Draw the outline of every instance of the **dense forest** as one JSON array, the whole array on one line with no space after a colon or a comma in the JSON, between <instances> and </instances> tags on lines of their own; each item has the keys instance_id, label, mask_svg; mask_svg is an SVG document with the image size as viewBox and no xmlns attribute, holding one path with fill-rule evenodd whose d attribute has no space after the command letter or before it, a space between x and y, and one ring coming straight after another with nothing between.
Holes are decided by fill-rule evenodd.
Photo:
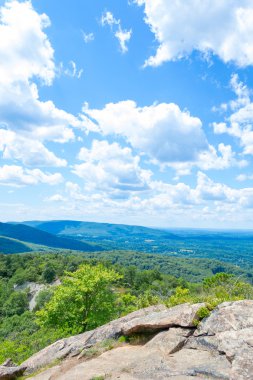
<instances>
[{"instance_id":1,"label":"dense forest","mask_svg":"<svg viewBox=\"0 0 253 380\"><path fill-rule=\"evenodd\" d=\"M32 253L13 255L0 255L0 363L10 356L18 364L37 351L60 338L80 333L98 326L140 308L159 303L163 303L170 306L185 302L206 302L206 307L201 310L200 318L208 315L209 311L219 303L228 300L234 300L253 297L250 273L244 272L234 266L211 261L207 262L183 260L177 263L174 259L164 256L122 252L112 252L106 257L102 253L100 257L89 254L60 252L62 253Z\"/></svg>"}]
</instances>

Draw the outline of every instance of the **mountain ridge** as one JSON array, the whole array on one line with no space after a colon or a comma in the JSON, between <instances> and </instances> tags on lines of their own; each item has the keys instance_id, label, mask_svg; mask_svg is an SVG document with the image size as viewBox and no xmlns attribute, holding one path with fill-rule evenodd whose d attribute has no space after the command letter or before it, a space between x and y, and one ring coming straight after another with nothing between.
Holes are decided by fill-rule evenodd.
<instances>
[{"instance_id":1,"label":"mountain ridge","mask_svg":"<svg viewBox=\"0 0 253 380\"><path fill-rule=\"evenodd\" d=\"M30 243L34 244L47 246L52 248L56 248L69 249L81 251L95 251L102 250L102 248L98 246L71 239L56 236L52 234L27 225L21 224L4 223L0 222L0 236L5 238L14 239L19 241L19 243ZM0 250L1 252L1 245ZM11 241L10 244L11 247Z\"/></svg>"}]
</instances>

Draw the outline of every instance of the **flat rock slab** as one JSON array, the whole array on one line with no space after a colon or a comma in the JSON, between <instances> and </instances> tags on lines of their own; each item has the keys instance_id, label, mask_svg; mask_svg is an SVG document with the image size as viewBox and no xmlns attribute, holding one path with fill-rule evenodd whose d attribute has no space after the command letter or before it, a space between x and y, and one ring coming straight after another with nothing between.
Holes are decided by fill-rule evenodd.
<instances>
[{"instance_id":1,"label":"flat rock slab","mask_svg":"<svg viewBox=\"0 0 253 380\"><path fill-rule=\"evenodd\" d=\"M172 327L195 327L195 321L198 320L197 311L202 307L206 305L201 303L192 305L188 304L184 304L173 307L163 311L154 313L150 313L144 317L136 318L130 321L124 325L122 331L124 335L130 335L134 333L149 332L149 331L153 332L155 331Z\"/></svg>"},{"instance_id":2,"label":"flat rock slab","mask_svg":"<svg viewBox=\"0 0 253 380\"><path fill-rule=\"evenodd\" d=\"M136 380L155 380L176 379L180 380L189 379L212 379L229 380L230 363L222 356L217 355L213 355L205 351L197 351L184 349L173 355L164 355L161 351L137 346L128 346L109 351L94 359L76 365L68 370L56 368L54 371L47 371L43 374L35 376L30 380L90 380L100 376L106 379L117 380L115 379Z\"/></svg>"}]
</instances>

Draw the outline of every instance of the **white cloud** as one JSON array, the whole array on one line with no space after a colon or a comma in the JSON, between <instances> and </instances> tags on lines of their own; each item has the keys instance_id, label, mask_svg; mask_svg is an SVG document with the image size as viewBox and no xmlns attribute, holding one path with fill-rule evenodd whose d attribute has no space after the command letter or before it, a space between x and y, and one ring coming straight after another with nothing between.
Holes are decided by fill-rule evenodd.
<instances>
[{"instance_id":1,"label":"white cloud","mask_svg":"<svg viewBox=\"0 0 253 380\"><path fill-rule=\"evenodd\" d=\"M65 68L62 62L60 65L58 71L59 75L61 75L63 74L72 78L76 78L79 79L81 78L83 73L83 69L77 69L77 67L76 63L72 60L69 62L69 66Z\"/></svg>"},{"instance_id":2,"label":"white cloud","mask_svg":"<svg viewBox=\"0 0 253 380\"><path fill-rule=\"evenodd\" d=\"M253 5L251 0L232 1L222 0L162 0L158 1L148 0L134 0L140 6L144 6L145 17L144 19L154 34L159 44L155 55L148 58L145 65L150 66L158 66L167 61L175 60L189 56L195 49L208 56L211 53L218 55L225 63L233 61L239 66L253 65L253 48L252 44L253 34Z\"/></svg>"},{"instance_id":3,"label":"white cloud","mask_svg":"<svg viewBox=\"0 0 253 380\"><path fill-rule=\"evenodd\" d=\"M123 196L124 191L143 191L148 189L150 178L152 173L148 170L141 169L139 165L140 161L139 156L132 156L132 150L127 147L123 148L116 142L110 144L106 141L102 141L94 140L91 149L82 148L79 153L78 158L85 162L80 164L75 165L73 172L81 178L85 180L85 187L91 189L108 190L115 196Z\"/></svg>"},{"instance_id":4,"label":"white cloud","mask_svg":"<svg viewBox=\"0 0 253 380\"><path fill-rule=\"evenodd\" d=\"M238 207L241 208L253 207L253 188L244 188L238 189L230 187L222 183L217 183L212 180L206 176L206 174L199 172L198 175L198 181L197 186L195 190L196 194L196 197L200 198L203 201L218 201L217 205L222 206L226 203L234 204L234 206L238 211Z\"/></svg>"},{"instance_id":5,"label":"white cloud","mask_svg":"<svg viewBox=\"0 0 253 380\"><path fill-rule=\"evenodd\" d=\"M13 83L21 80L25 81L35 76L41 78L45 83L50 84L54 78L55 74L54 56L54 51L47 36L42 30L50 25L50 21L46 14L40 15L34 10L30 1L19 2L14 0L6 2L0 9L0 59L1 63L0 68L0 83L4 84L9 82Z\"/></svg>"},{"instance_id":6,"label":"white cloud","mask_svg":"<svg viewBox=\"0 0 253 380\"><path fill-rule=\"evenodd\" d=\"M209 177L204 172L199 171L197 175L197 182L196 187L191 188L190 186L183 183L178 183L174 185L161 182L153 181L151 185L153 192L147 200L150 206L162 208L166 209L166 207L194 207L197 211L197 206L201 206L217 208L225 207L230 204L230 208L235 207L237 210L246 207L253 207L253 188L244 188L240 189L234 188L222 183L216 182Z\"/></svg>"},{"instance_id":7,"label":"white cloud","mask_svg":"<svg viewBox=\"0 0 253 380\"><path fill-rule=\"evenodd\" d=\"M131 29L127 30L122 28L120 19L116 19L110 11L107 11L102 14L101 21L102 26L104 26L109 25L114 34L114 35L118 40L120 45L120 49L123 54L127 52L128 48L127 44L130 40L132 35L132 31Z\"/></svg>"},{"instance_id":8,"label":"white cloud","mask_svg":"<svg viewBox=\"0 0 253 380\"><path fill-rule=\"evenodd\" d=\"M6 86L0 86L0 107L1 111L0 118L0 122L10 129L27 137L43 141L48 140L62 143L74 139L74 134L71 126L77 127L81 124L74 116L66 112L55 107L54 103L51 101L47 101L43 102L39 100L38 90L36 84L28 85L24 82L15 82L17 83Z\"/></svg>"},{"instance_id":9,"label":"white cloud","mask_svg":"<svg viewBox=\"0 0 253 380\"><path fill-rule=\"evenodd\" d=\"M46 198L45 201L48 202L64 202L68 199L66 198L60 194L55 194L51 196Z\"/></svg>"},{"instance_id":10,"label":"white cloud","mask_svg":"<svg viewBox=\"0 0 253 380\"><path fill-rule=\"evenodd\" d=\"M213 123L214 132L217 134L221 134L226 133L234 137L239 139L240 144L243 148L243 153L246 154L253 155L253 131L252 127L253 123L253 104L250 98L250 92L246 85L239 81L238 75L233 75L231 79L231 85L232 89L237 96L235 100L230 101L227 105L227 109L231 112L230 116L226 118L224 122L217 123Z\"/></svg>"},{"instance_id":11,"label":"white cloud","mask_svg":"<svg viewBox=\"0 0 253 380\"><path fill-rule=\"evenodd\" d=\"M82 35L83 39L86 44L93 41L95 38L94 33L90 32L92 33L86 33L83 31L82 30Z\"/></svg>"},{"instance_id":12,"label":"white cloud","mask_svg":"<svg viewBox=\"0 0 253 380\"><path fill-rule=\"evenodd\" d=\"M215 169L219 170L226 169L232 167L244 167L248 165L248 162L245 160L239 160L236 158L236 154L232 151L232 147L230 145L226 145L221 142L218 146L218 155L216 150L213 146L209 145L209 151L204 152L199 154L199 160L198 167L203 170Z\"/></svg>"},{"instance_id":13,"label":"white cloud","mask_svg":"<svg viewBox=\"0 0 253 380\"><path fill-rule=\"evenodd\" d=\"M25 169L20 166L12 165L5 165L0 168L0 185L18 186L31 185L36 185L40 183L44 183L50 185L56 185L60 183L63 179L60 173L56 173L52 174L48 173L45 173L38 169L28 170L30 169Z\"/></svg>"},{"instance_id":14,"label":"white cloud","mask_svg":"<svg viewBox=\"0 0 253 380\"><path fill-rule=\"evenodd\" d=\"M52 166L59 167L66 166L67 164L66 160L57 157L54 153L49 151L41 142L23 137L19 135L12 131L0 129L0 149L3 153L2 158L10 160L16 160L21 161L24 165L29 166Z\"/></svg>"},{"instance_id":15,"label":"white cloud","mask_svg":"<svg viewBox=\"0 0 253 380\"><path fill-rule=\"evenodd\" d=\"M219 144L218 150L208 143L199 118L191 116L188 111L183 111L175 104L162 103L144 107L138 107L134 101L127 100L116 103L109 103L102 110L94 109L90 109L86 103L83 110L87 128L103 135L114 135L124 137L127 142L142 155L147 155L153 164L159 164L162 169L168 166L176 170L177 175L189 175L193 167L197 167L203 170L215 169L220 170L235 166L243 167L247 165L246 160L238 160L230 145Z\"/></svg>"},{"instance_id":16,"label":"white cloud","mask_svg":"<svg viewBox=\"0 0 253 380\"><path fill-rule=\"evenodd\" d=\"M129 41L132 35L132 30L122 30L120 26L119 29L115 32L115 36L118 40L120 44L120 48L122 53L126 53L128 51L128 47L127 44Z\"/></svg>"},{"instance_id":17,"label":"white cloud","mask_svg":"<svg viewBox=\"0 0 253 380\"><path fill-rule=\"evenodd\" d=\"M111 28L114 25L118 25L120 24L120 20L115 19L112 13L108 11L107 11L103 13L101 18L101 22L102 26L109 25Z\"/></svg>"},{"instance_id":18,"label":"white cloud","mask_svg":"<svg viewBox=\"0 0 253 380\"><path fill-rule=\"evenodd\" d=\"M217 151L213 145L209 145L207 150L200 152L197 160L195 161L170 163L168 165L176 170L176 175L173 180L178 180L179 176L191 174L192 169L195 167L205 171L213 169L216 170L222 170L227 169L231 167L237 167L241 168L247 166L248 162L243 159L241 160L236 158L236 154L232 150L232 146L221 143L218 145L218 149Z\"/></svg>"},{"instance_id":19,"label":"white cloud","mask_svg":"<svg viewBox=\"0 0 253 380\"><path fill-rule=\"evenodd\" d=\"M199 225L210 227L210 222L214 226L231 226L238 227L238 221L246 220L250 223L252 218L253 198L253 188L245 188L239 189L231 187L222 183L216 182L200 171L197 176L197 185L193 187L181 182L173 185L162 181L149 181L149 190L142 192L130 192L127 197L112 197L109 191L100 192L97 190L87 191L86 187L80 187L77 183L69 182L66 185L66 194L69 200L64 203L64 208L75 215L92 220L96 220L98 214L101 221L111 220L122 223L126 220L132 223L139 223L145 225L152 225L161 223L167 225L179 225L190 223L199 227Z\"/></svg>"},{"instance_id":20,"label":"white cloud","mask_svg":"<svg viewBox=\"0 0 253 380\"><path fill-rule=\"evenodd\" d=\"M103 110L85 108L84 112L87 116L96 121L87 123L87 127L104 135L113 134L123 136L132 147L146 154L152 159L162 163L193 161L197 159L200 152L206 150L208 146L202 127L200 119L196 117L192 117L188 111L181 111L177 105L172 103L168 104L164 103L143 107L138 107L134 101L129 100L116 103L108 103Z\"/></svg>"},{"instance_id":21,"label":"white cloud","mask_svg":"<svg viewBox=\"0 0 253 380\"><path fill-rule=\"evenodd\" d=\"M2 139L0 143L4 159L12 159L19 160L26 165L57 166L66 166L66 161L59 158L44 145L48 141L64 143L75 139L73 128L82 127L80 120L72 115L56 107L52 101L40 101L38 87L33 81L35 77L40 78L44 84L51 85L56 73L56 69L54 61L54 51L44 29L50 25L50 20L45 14L40 15L34 10L30 1L19 2L14 0L5 3L0 9L0 111L0 131ZM81 75L73 61L71 67L71 75Z\"/></svg>"},{"instance_id":22,"label":"white cloud","mask_svg":"<svg viewBox=\"0 0 253 380\"><path fill-rule=\"evenodd\" d=\"M253 180L253 175L251 174L252 175L246 174L241 174L237 176L236 179L237 181L242 182L248 180Z\"/></svg>"}]
</instances>

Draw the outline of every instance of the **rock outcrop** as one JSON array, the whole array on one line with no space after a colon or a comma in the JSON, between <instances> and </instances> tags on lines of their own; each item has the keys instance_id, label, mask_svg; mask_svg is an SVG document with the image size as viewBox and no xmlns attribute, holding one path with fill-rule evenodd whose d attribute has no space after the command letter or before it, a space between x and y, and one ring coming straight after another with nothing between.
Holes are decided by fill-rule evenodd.
<instances>
[{"instance_id":1,"label":"rock outcrop","mask_svg":"<svg viewBox=\"0 0 253 380\"><path fill-rule=\"evenodd\" d=\"M89 332L57 342L34 355L23 363L27 373L31 373L40 367L44 367L58 359L64 359L58 364L28 379L39 380L90 380L94 379L127 380L163 380L168 379L185 380L189 379L253 380L253 301L245 300L243 301L227 302L220 305L196 327L196 321L198 317L198 310L204 305L200 304L193 305L185 304L168 309L162 305L154 306L137 311ZM108 339L117 339L122 335L129 337L129 342L113 348L109 346L107 352L99 352L96 357L91 357L86 354L100 343ZM132 337L139 333L147 339L140 341Z\"/></svg>"},{"instance_id":2,"label":"rock outcrop","mask_svg":"<svg viewBox=\"0 0 253 380\"><path fill-rule=\"evenodd\" d=\"M58 279L53 282L53 283L45 285L46 284L41 284L33 282L26 282L20 285L14 285L14 290L17 291L22 291L26 290L28 291L29 305L29 310L31 311L35 309L36 305L36 299L38 295L42 290L47 289L53 286L57 286L61 283L59 279Z\"/></svg>"},{"instance_id":3,"label":"rock outcrop","mask_svg":"<svg viewBox=\"0 0 253 380\"><path fill-rule=\"evenodd\" d=\"M17 378L19 376L23 374L26 369L25 365L17 366L13 363L11 359L7 359L1 366L0 364L0 379L3 380L13 380Z\"/></svg>"}]
</instances>

